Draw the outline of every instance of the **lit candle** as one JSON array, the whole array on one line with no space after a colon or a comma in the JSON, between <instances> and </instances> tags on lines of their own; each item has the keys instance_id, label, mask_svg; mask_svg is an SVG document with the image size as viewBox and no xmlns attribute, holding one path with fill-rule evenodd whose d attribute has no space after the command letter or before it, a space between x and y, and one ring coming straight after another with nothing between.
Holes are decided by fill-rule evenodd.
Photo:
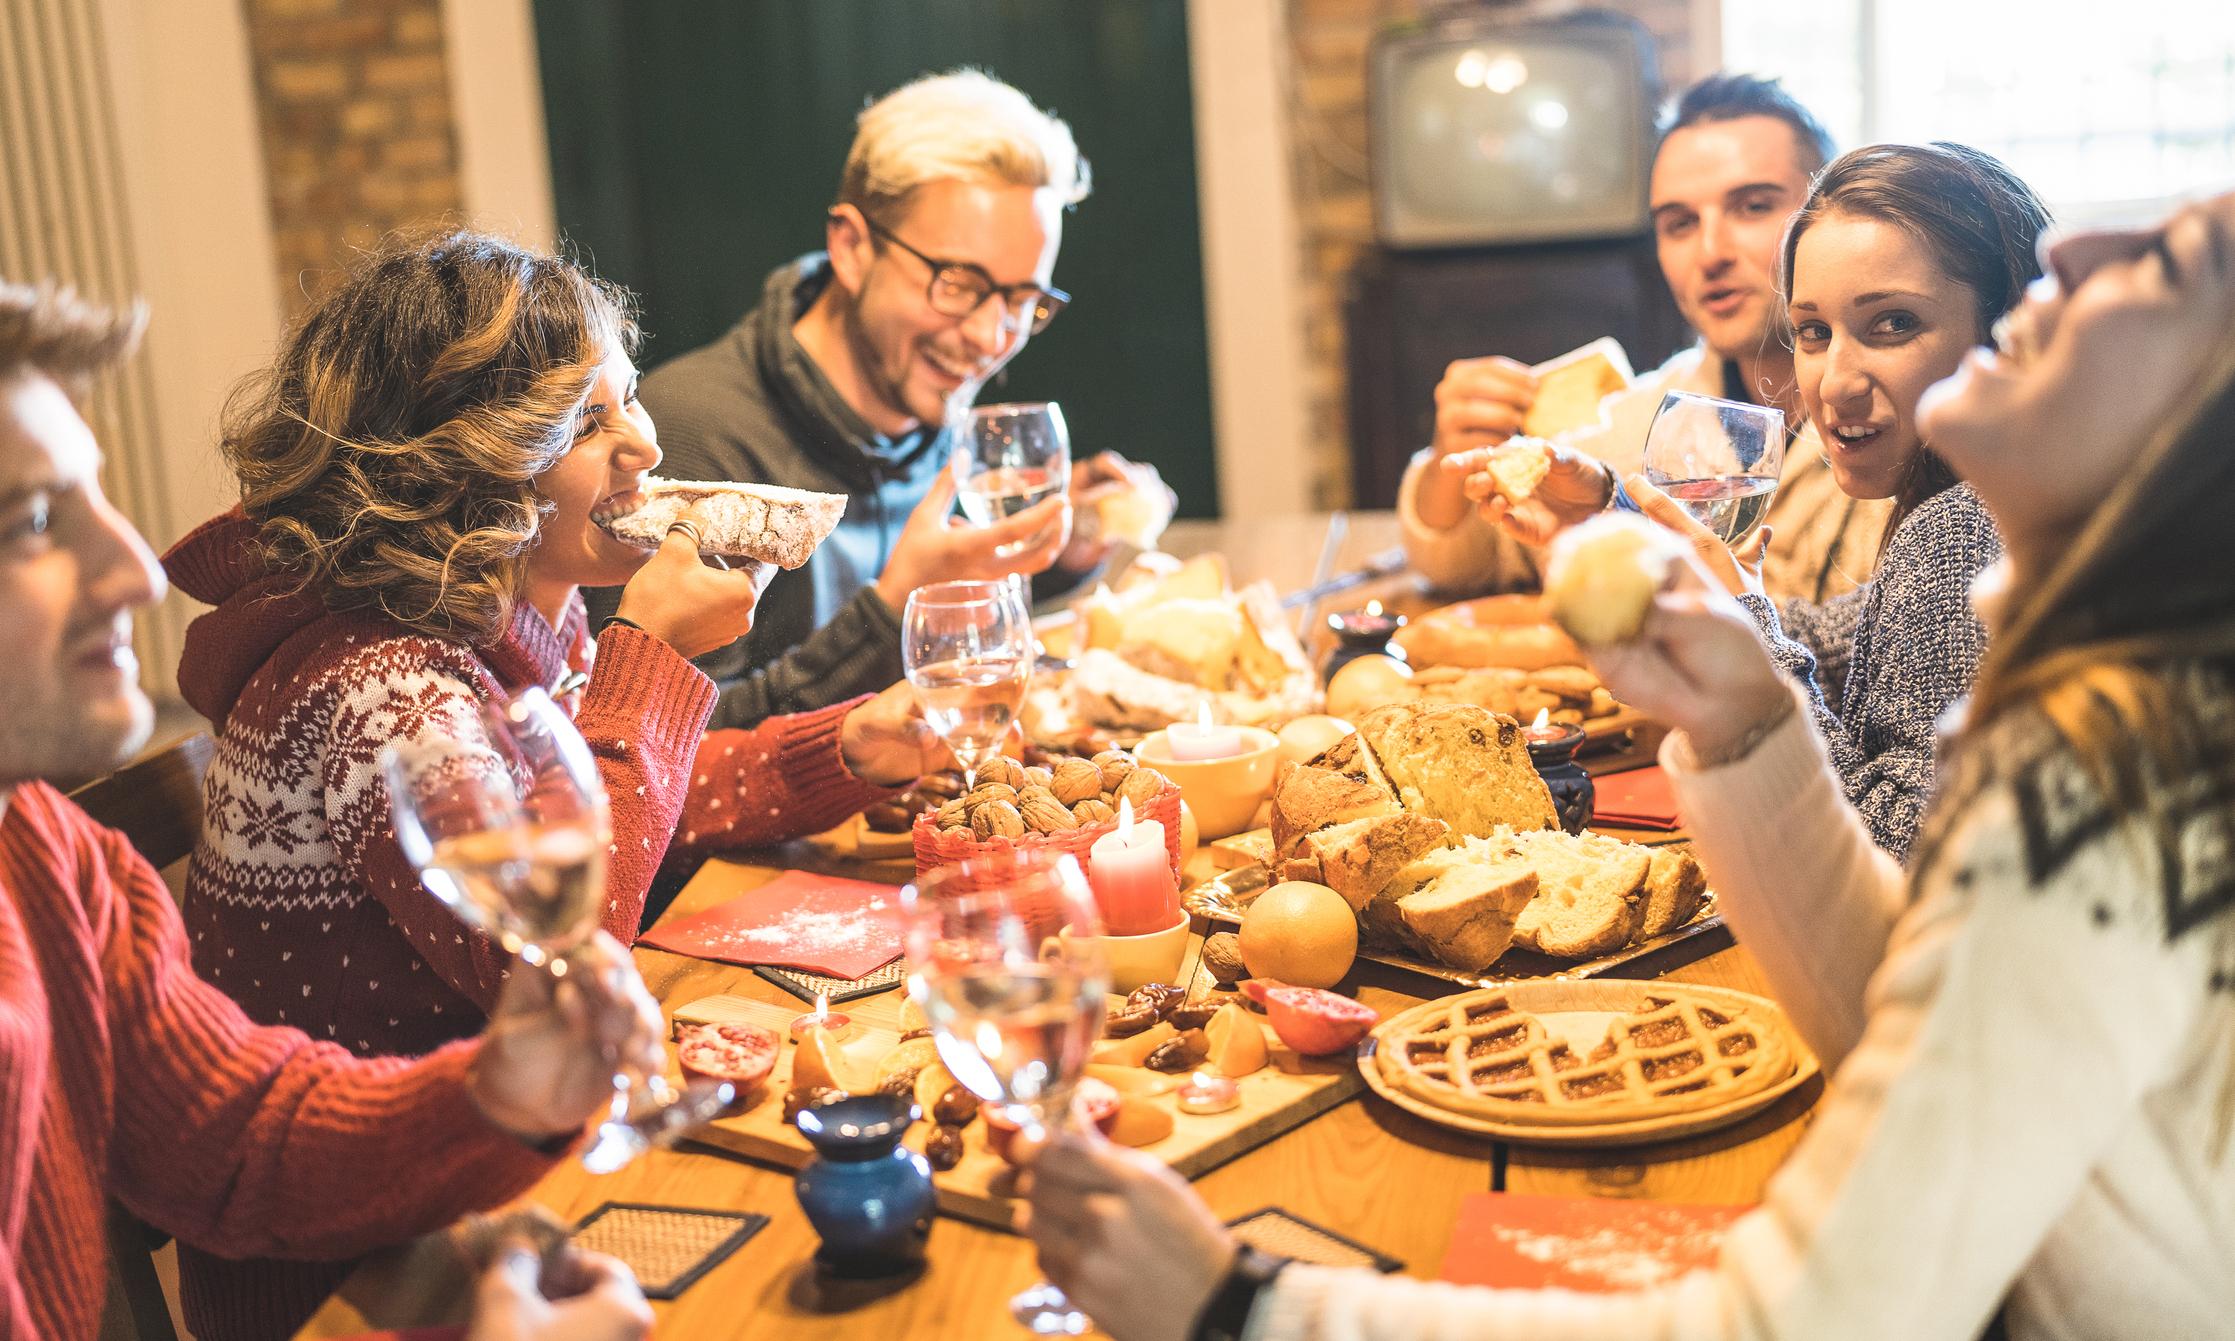
<instances>
[{"instance_id":1,"label":"lit candle","mask_svg":"<svg viewBox=\"0 0 2235 1341\"><path fill-rule=\"evenodd\" d=\"M1206 1071L1197 1071L1176 1090L1176 1102L1181 1111L1193 1114L1211 1114L1231 1110L1240 1104L1239 1088L1234 1080Z\"/></svg>"},{"instance_id":2,"label":"lit candle","mask_svg":"<svg viewBox=\"0 0 2235 1341\"><path fill-rule=\"evenodd\" d=\"M1567 724L1554 725L1550 723L1548 709L1540 708L1532 723L1526 730L1526 739L1531 743L1557 743L1563 741L1567 733Z\"/></svg>"},{"instance_id":3,"label":"lit candle","mask_svg":"<svg viewBox=\"0 0 2235 1341\"><path fill-rule=\"evenodd\" d=\"M812 1028L824 1028L835 1041L844 1041L852 1031L850 1016L842 1012L834 1013L828 1009L827 994L817 993L815 1011L797 1016L789 1025L789 1032L794 1041L800 1040Z\"/></svg>"},{"instance_id":4,"label":"lit candle","mask_svg":"<svg viewBox=\"0 0 2235 1341\"><path fill-rule=\"evenodd\" d=\"M1177 884L1172 871L1162 824L1151 819L1135 822L1129 800L1121 798L1117 829L1095 840L1089 850L1088 879L1107 934L1115 936L1145 935L1169 928L1179 916Z\"/></svg>"},{"instance_id":5,"label":"lit candle","mask_svg":"<svg viewBox=\"0 0 2235 1341\"><path fill-rule=\"evenodd\" d=\"M1212 720L1210 704L1206 701L1201 705L1197 722L1174 722L1166 729L1166 744L1171 758L1176 761L1201 761L1226 758L1241 754L1244 749L1243 737L1237 727L1215 725Z\"/></svg>"}]
</instances>

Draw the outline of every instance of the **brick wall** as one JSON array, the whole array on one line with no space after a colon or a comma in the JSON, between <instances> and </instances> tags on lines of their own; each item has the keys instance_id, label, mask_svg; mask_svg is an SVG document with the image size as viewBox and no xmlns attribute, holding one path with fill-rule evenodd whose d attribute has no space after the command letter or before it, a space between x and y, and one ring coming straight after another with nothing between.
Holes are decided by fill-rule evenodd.
<instances>
[{"instance_id":1,"label":"brick wall","mask_svg":"<svg viewBox=\"0 0 2235 1341\"><path fill-rule=\"evenodd\" d=\"M1350 481L1344 302L1352 270L1374 235L1367 173L1365 62L1370 39L1382 26L1411 18L1434 6L1415 0L1286 0L1293 58L1291 139L1294 145L1311 422L1314 429L1310 460L1315 499L1322 506L1339 506L1348 501ZM1688 0L1600 0L1607 7L1634 15L1656 35L1664 88L1678 88L1691 79Z\"/></svg>"},{"instance_id":2,"label":"brick wall","mask_svg":"<svg viewBox=\"0 0 2235 1341\"><path fill-rule=\"evenodd\" d=\"M242 0L254 69L281 294L292 315L352 253L398 227L461 209L462 199L445 58L441 0Z\"/></svg>"}]
</instances>

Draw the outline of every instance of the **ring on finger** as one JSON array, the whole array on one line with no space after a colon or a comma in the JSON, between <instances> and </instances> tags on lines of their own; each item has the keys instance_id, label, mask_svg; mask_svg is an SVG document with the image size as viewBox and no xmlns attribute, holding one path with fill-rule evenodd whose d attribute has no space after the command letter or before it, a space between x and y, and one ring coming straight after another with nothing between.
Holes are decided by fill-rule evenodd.
<instances>
[{"instance_id":1,"label":"ring on finger","mask_svg":"<svg viewBox=\"0 0 2235 1341\"><path fill-rule=\"evenodd\" d=\"M668 529L668 534L682 533L690 540L694 547L703 550L704 546L703 535L698 525L688 518L677 518Z\"/></svg>"}]
</instances>

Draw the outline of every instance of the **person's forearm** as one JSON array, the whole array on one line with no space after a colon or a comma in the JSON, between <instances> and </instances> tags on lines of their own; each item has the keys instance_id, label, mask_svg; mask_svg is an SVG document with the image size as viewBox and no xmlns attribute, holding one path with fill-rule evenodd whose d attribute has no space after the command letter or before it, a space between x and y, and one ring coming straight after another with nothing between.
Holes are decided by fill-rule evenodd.
<instances>
[{"instance_id":1,"label":"person's forearm","mask_svg":"<svg viewBox=\"0 0 2235 1341\"><path fill-rule=\"evenodd\" d=\"M884 689L902 677L898 615L874 587L866 587L803 641L769 662L745 671L742 677L724 685L709 723L710 729L750 728L774 716L814 711Z\"/></svg>"},{"instance_id":2,"label":"person's forearm","mask_svg":"<svg viewBox=\"0 0 2235 1341\"><path fill-rule=\"evenodd\" d=\"M1432 457L1414 475L1412 503L1414 514L1424 526L1437 530L1448 530L1465 519L1473 506L1464 493L1464 474L1444 468L1442 457Z\"/></svg>"}]
</instances>

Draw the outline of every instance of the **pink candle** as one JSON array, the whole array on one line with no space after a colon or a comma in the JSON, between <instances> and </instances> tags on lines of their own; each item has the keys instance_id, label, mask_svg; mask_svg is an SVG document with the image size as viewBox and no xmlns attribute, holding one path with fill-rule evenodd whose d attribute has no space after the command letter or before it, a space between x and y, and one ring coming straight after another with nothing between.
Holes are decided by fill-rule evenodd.
<instances>
[{"instance_id":1,"label":"pink candle","mask_svg":"<svg viewBox=\"0 0 2235 1341\"><path fill-rule=\"evenodd\" d=\"M1166 847L1163 826L1155 820L1134 821L1129 801L1121 799L1118 829L1094 841L1089 851L1088 879L1102 917L1105 933L1116 936L1149 934L1169 928L1178 917L1178 892Z\"/></svg>"},{"instance_id":2,"label":"pink candle","mask_svg":"<svg viewBox=\"0 0 2235 1341\"><path fill-rule=\"evenodd\" d=\"M1232 757L1243 752L1244 744L1239 728L1229 725L1216 725L1212 722L1210 706L1207 701L1201 705L1197 723L1173 722L1166 730L1166 741L1170 756L1175 761L1201 761Z\"/></svg>"}]
</instances>

